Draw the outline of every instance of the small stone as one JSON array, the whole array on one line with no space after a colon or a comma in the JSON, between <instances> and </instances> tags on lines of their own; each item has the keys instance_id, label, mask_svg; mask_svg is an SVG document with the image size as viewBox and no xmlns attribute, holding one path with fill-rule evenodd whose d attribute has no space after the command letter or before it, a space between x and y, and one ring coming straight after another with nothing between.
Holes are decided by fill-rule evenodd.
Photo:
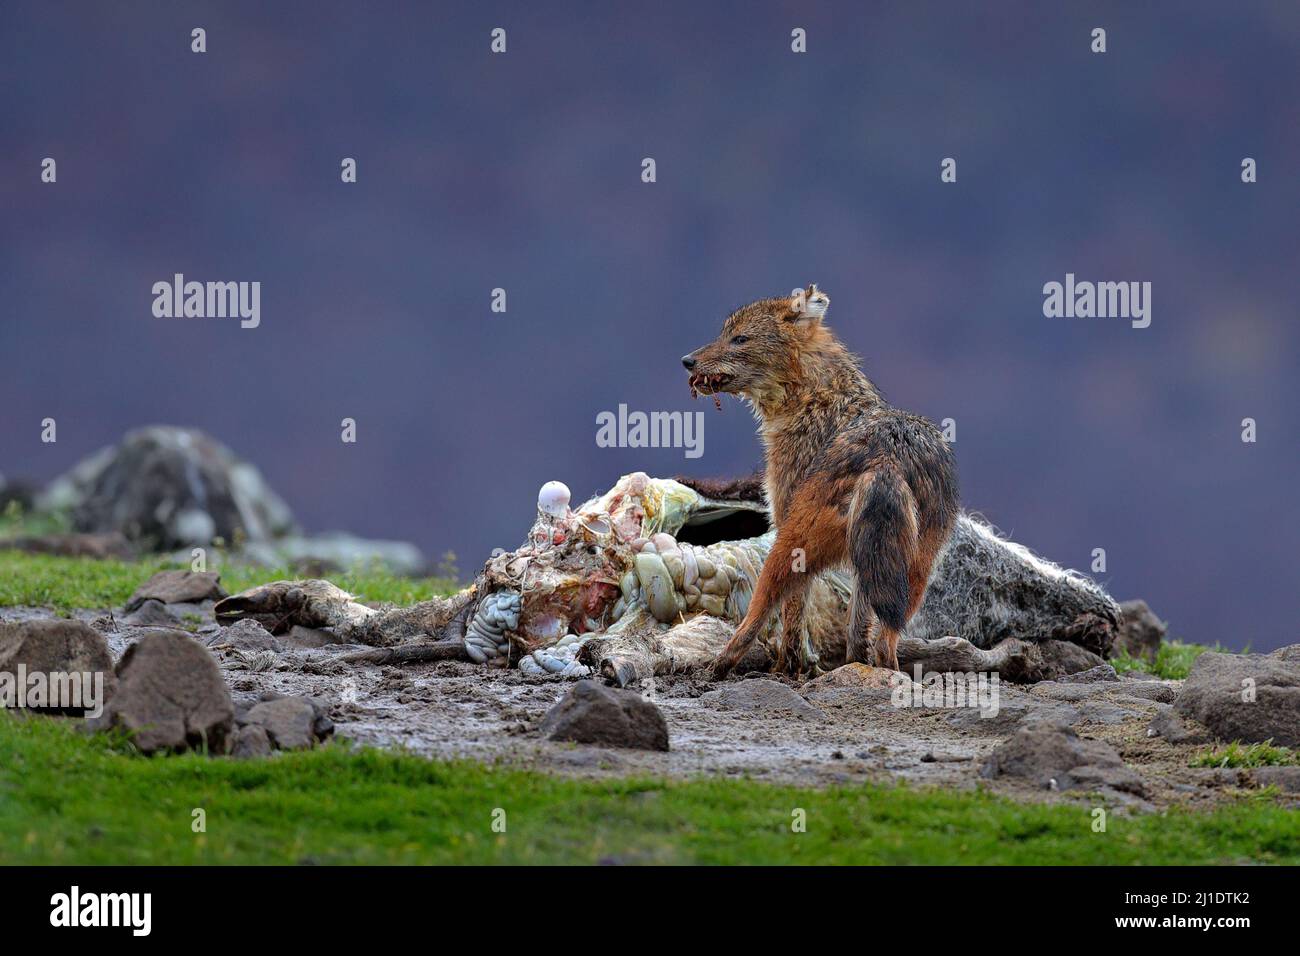
<instances>
[{"instance_id":1,"label":"small stone","mask_svg":"<svg viewBox=\"0 0 1300 956\"><path fill-rule=\"evenodd\" d=\"M142 752L207 747L211 753L222 753L233 725L233 706L230 693L210 652L183 632L159 629L148 631L126 651L117 667L118 688L101 717L89 723L95 730L118 726L131 732L133 742Z\"/></svg>"},{"instance_id":2,"label":"small stone","mask_svg":"<svg viewBox=\"0 0 1300 956\"><path fill-rule=\"evenodd\" d=\"M1260 787L1273 786L1286 793L1300 793L1300 766L1270 766L1252 769L1251 775L1255 784Z\"/></svg>"},{"instance_id":3,"label":"small stone","mask_svg":"<svg viewBox=\"0 0 1300 956\"><path fill-rule=\"evenodd\" d=\"M208 640L211 646L228 645L234 649L249 651L260 651L267 650L277 652L283 651L285 647L282 641L270 634L260 623L252 619L244 619L222 629Z\"/></svg>"},{"instance_id":4,"label":"small stone","mask_svg":"<svg viewBox=\"0 0 1300 956\"><path fill-rule=\"evenodd\" d=\"M240 727L236 735L231 755L238 758L256 757L269 755L273 749L268 733L261 725L252 724Z\"/></svg>"},{"instance_id":5,"label":"small stone","mask_svg":"<svg viewBox=\"0 0 1300 956\"><path fill-rule=\"evenodd\" d=\"M548 711L540 725L541 732L547 739L625 748L666 751L670 748L667 724L659 708L635 692L607 687L590 680L582 680L573 685L561 700Z\"/></svg>"},{"instance_id":6,"label":"small stone","mask_svg":"<svg viewBox=\"0 0 1300 956\"><path fill-rule=\"evenodd\" d=\"M1036 721L1026 725L992 751L981 769L981 776L988 778L1018 778L1047 789L1112 790L1142 796L1146 795L1146 786L1138 774L1125 765L1114 749L1104 742L1081 739L1070 727L1046 721Z\"/></svg>"},{"instance_id":7,"label":"small stone","mask_svg":"<svg viewBox=\"0 0 1300 956\"><path fill-rule=\"evenodd\" d=\"M196 603L211 599L218 600L227 596L220 586L218 572L197 572L185 570L169 570L158 572L140 586L126 603L125 609L129 614L151 599L157 600L164 604Z\"/></svg>"},{"instance_id":8,"label":"small stone","mask_svg":"<svg viewBox=\"0 0 1300 956\"><path fill-rule=\"evenodd\" d=\"M817 720L825 718L823 712L807 702L796 692L786 685L772 680L759 678L726 683L718 689L701 695L700 701L720 710L767 714L786 713L799 718Z\"/></svg>"},{"instance_id":9,"label":"small stone","mask_svg":"<svg viewBox=\"0 0 1300 956\"><path fill-rule=\"evenodd\" d=\"M107 643L101 634L81 621L58 619L43 619L0 625L0 672L11 674L16 681L20 665L27 674L91 674L92 683L101 674L103 700L94 702L99 705L106 703L116 691L117 681ZM78 713L83 711L63 708L51 708L57 712Z\"/></svg>"},{"instance_id":10,"label":"small stone","mask_svg":"<svg viewBox=\"0 0 1300 956\"><path fill-rule=\"evenodd\" d=\"M830 687L883 688L892 689L897 681L907 679L899 677L898 673L888 668L875 667L853 661L811 680L803 686L804 693Z\"/></svg>"},{"instance_id":11,"label":"small stone","mask_svg":"<svg viewBox=\"0 0 1300 956\"><path fill-rule=\"evenodd\" d=\"M251 708L243 718L247 726L261 726L266 732L272 744L278 749L287 750L310 749L316 741L317 708L307 699L286 697L260 703Z\"/></svg>"},{"instance_id":12,"label":"small stone","mask_svg":"<svg viewBox=\"0 0 1300 956\"><path fill-rule=\"evenodd\" d=\"M1050 677L1053 673L1057 676L1072 674L1085 671L1105 664L1104 658L1076 644L1061 640L1049 639L1038 642L1037 646L1044 662L1044 667Z\"/></svg>"},{"instance_id":13,"label":"small stone","mask_svg":"<svg viewBox=\"0 0 1300 956\"><path fill-rule=\"evenodd\" d=\"M1057 682L1069 684L1075 683L1080 684L1110 682L1116 682L1121 680L1114 667L1108 663L1104 663L1079 672L1063 675L1057 678Z\"/></svg>"},{"instance_id":14,"label":"small stone","mask_svg":"<svg viewBox=\"0 0 1300 956\"><path fill-rule=\"evenodd\" d=\"M294 647L309 649L320 648L328 645L341 643L340 639L334 632L325 629L311 628L300 625L294 625L282 638L285 643Z\"/></svg>"},{"instance_id":15,"label":"small stone","mask_svg":"<svg viewBox=\"0 0 1300 956\"><path fill-rule=\"evenodd\" d=\"M149 598L123 619L123 623L129 626L180 627L181 619L175 614L162 602L153 598Z\"/></svg>"},{"instance_id":16,"label":"small stone","mask_svg":"<svg viewBox=\"0 0 1300 956\"><path fill-rule=\"evenodd\" d=\"M1171 707L1166 705L1159 708L1148 727L1148 736L1159 737L1172 744L1204 744L1210 742L1211 736L1206 730L1191 722L1180 717Z\"/></svg>"},{"instance_id":17,"label":"small stone","mask_svg":"<svg viewBox=\"0 0 1300 956\"><path fill-rule=\"evenodd\" d=\"M1154 662L1162 641L1167 631L1167 625L1156 616L1144 601L1139 599L1122 602L1120 606L1121 613L1119 630L1115 644L1114 651L1127 653L1131 657Z\"/></svg>"}]
</instances>

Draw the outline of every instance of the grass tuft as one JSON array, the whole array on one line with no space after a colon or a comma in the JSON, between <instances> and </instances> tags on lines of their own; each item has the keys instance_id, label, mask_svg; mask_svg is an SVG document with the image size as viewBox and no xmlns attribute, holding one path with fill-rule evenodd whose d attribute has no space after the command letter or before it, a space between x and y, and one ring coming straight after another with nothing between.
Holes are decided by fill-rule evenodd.
<instances>
[{"instance_id":1,"label":"grass tuft","mask_svg":"<svg viewBox=\"0 0 1300 956\"><path fill-rule=\"evenodd\" d=\"M1109 660L1119 674L1135 671L1147 672L1163 679L1183 679L1187 677L1195 660L1203 653L1210 651L1230 654L1229 650L1217 644L1213 646L1189 644L1174 640L1165 642L1160 645L1154 663L1122 653Z\"/></svg>"},{"instance_id":2,"label":"grass tuft","mask_svg":"<svg viewBox=\"0 0 1300 956\"><path fill-rule=\"evenodd\" d=\"M1298 762L1296 752L1288 748L1275 746L1270 741L1246 745L1239 742L1234 742L1222 747L1209 749L1195 755L1188 765L1192 767L1241 768L1252 768L1268 766L1285 766L1294 765Z\"/></svg>"}]
</instances>

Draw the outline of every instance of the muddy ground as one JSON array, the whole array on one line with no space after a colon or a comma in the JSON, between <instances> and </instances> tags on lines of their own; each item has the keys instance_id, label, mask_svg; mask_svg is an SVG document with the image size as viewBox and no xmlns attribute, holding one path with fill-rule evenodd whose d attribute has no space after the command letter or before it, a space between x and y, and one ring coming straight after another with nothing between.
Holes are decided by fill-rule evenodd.
<instances>
[{"instance_id":1,"label":"muddy ground","mask_svg":"<svg viewBox=\"0 0 1300 956\"><path fill-rule=\"evenodd\" d=\"M327 701L338 738L430 756L461 757L586 777L647 775L674 778L714 773L803 786L898 781L960 789L982 787L1020 799L1089 801L1087 794L1055 792L1009 781L981 779L980 768L990 751L1028 719L1049 717L1069 722L1082 737L1107 741L1148 784L1147 799L1111 792L1105 802L1140 810L1180 805L1199 808L1245 795L1253 785L1248 771L1190 768L1187 763L1203 747L1171 744L1147 733L1152 716L1176 695L1180 682L1128 677L1104 683L1001 684L997 716L982 716L978 709L898 708L885 687L807 685L763 674L716 683L691 675L662 677L642 692L659 706L669 727L671 750L666 753L612 749L547 741L536 726L572 684L568 680L458 662L405 666L362 666L340 662L339 656L362 648L333 642L330 633L300 629L275 640L278 650L233 645L204 605L170 605L167 610L215 655L236 701L254 702L265 694L313 697ZM73 615L103 632L115 657L120 656L138 631L118 612L87 610ZM53 616L42 608L0 608L0 620L11 621Z\"/></svg>"}]
</instances>

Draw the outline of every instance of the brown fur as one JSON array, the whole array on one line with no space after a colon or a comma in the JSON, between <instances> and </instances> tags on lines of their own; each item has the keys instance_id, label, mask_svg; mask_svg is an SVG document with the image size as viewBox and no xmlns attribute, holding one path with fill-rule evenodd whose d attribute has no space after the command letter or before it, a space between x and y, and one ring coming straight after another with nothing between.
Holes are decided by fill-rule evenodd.
<instances>
[{"instance_id":1,"label":"brown fur","mask_svg":"<svg viewBox=\"0 0 1300 956\"><path fill-rule=\"evenodd\" d=\"M735 666L777 607L782 607L784 630L780 657L793 662L804 591L815 573L846 564L854 568L855 592L848 636L849 660L869 662L873 645L876 664L897 668L898 633L920 605L937 554L945 542L957 514L957 484L952 453L936 427L926 419L891 407L858 367L857 361L821 321L830 300L813 285L792 295L753 302L729 316L718 339L683 358L693 391L735 393L747 399L755 411L766 453L765 489L778 535L759 577L746 617L714 666L719 677Z\"/></svg>"},{"instance_id":2,"label":"brown fur","mask_svg":"<svg viewBox=\"0 0 1300 956\"><path fill-rule=\"evenodd\" d=\"M703 495L718 501L739 501L761 503L765 503L765 492L762 472L758 471L754 474L740 479L718 478L700 478L678 475L674 479Z\"/></svg>"}]
</instances>

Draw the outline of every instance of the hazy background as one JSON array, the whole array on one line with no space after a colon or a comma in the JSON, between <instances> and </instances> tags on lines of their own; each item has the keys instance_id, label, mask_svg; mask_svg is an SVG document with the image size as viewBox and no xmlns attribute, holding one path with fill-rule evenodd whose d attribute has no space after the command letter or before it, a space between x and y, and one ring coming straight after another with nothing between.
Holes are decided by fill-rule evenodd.
<instances>
[{"instance_id":1,"label":"hazy background","mask_svg":"<svg viewBox=\"0 0 1300 956\"><path fill-rule=\"evenodd\" d=\"M1292 2L1094 4L630 3L7 3L0 17L0 472L43 481L141 423L200 426L260 466L306 527L410 539L433 554L452 548L471 572L491 548L520 543L542 481L562 478L581 499L625 472L745 473L762 460L751 417L736 401L691 403L678 357L712 337L729 308L815 280L832 295L830 320L894 403L955 422L964 502L1048 557L1087 570L1094 547L1108 551L1106 582L1118 598L1144 596L1182 638L1264 649L1297 641L1300 242L1300 7ZM234 319L153 319L151 285L179 271L189 279L262 281L262 327L243 331ZM1041 287L1070 270L1081 279L1152 281L1153 323L1142 331L1119 319L1045 319ZM706 411L705 453L597 448L595 415L623 401L633 408ZM489 30L508 29L508 54L489 53ZM343 156L359 160L359 183L339 182ZM1109 53L1089 52L1092 27L1107 28ZM339 442L341 418L358 420L358 444ZM808 30L809 54L789 52L794 26ZM1240 183L1242 157L1258 160L1259 183ZM941 158L957 158L958 183L939 182ZM494 286L507 288L509 313L488 311ZM43 157L58 160L58 184L38 181ZM40 444L43 417L58 420L58 444ZM208 53L190 53L192 27L208 30ZM1242 418L1258 420L1258 444L1240 442ZM658 183L639 181L644 156L658 161Z\"/></svg>"}]
</instances>

